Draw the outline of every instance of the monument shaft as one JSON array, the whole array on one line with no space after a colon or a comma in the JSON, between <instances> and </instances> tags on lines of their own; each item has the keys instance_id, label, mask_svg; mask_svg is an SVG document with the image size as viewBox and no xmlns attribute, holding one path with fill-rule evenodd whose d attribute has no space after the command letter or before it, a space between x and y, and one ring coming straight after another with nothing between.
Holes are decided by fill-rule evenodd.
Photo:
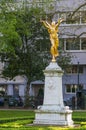
<instances>
[{"instance_id":1,"label":"monument shaft","mask_svg":"<svg viewBox=\"0 0 86 130\"><path fill-rule=\"evenodd\" d=\"M62 83L62 72L57 73L59 72L57 72L58 70L57 71L53 70L52 71L48 70L45 70L44 73L46 78L45 79L45 83L44 96L44 100L43 104L46 105L47 104L54 105L58 105L63 106L63 100L62 91L62 87L60 86Z\"/></svg>"}]
</instances>

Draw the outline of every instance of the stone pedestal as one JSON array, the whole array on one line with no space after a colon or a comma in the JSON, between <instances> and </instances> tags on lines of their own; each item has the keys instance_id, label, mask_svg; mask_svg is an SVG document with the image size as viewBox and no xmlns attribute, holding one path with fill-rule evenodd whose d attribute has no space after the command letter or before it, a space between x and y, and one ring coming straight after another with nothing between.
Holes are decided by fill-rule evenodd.
<instances>
[{"instance_id":1,"label":"stone pedestal","mask_svg":"<svg viewBox=\"0 0 86 130\"><path fill-rule=\"evenodd\" d=\"M57 125L64 125L71 126L73 125L72 116L72 111L68 109L70 108L67 106L65 107L63 103L62 86L62 78L63 72L61 68L60 68L56 62L51 62L48 67L46 67L45 71L44 69L45 78L45 82L44 95L44 99L43 104L42 106L38 106L38 108L35 112L35 119L33 123L36 124L40 124Z\"/></svg>"}]
</instances>

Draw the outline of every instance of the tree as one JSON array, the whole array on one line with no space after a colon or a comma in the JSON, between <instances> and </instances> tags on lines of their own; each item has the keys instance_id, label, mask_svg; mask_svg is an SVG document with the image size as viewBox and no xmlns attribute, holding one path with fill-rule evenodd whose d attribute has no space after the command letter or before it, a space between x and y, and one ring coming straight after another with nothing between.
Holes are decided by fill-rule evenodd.
<instances>
[{"instance_id":1,"label":"tree","mask_svg":"<svg viewBox=\"0 0 86 130\"><path fill-rule=\"evenodd\" d=\"M7 2L2 1L0 4L0 12L1 10L0 17L0 35L1 33L0 40L0 52L4 52L3 51L8 53L9 52L13 54L14 53L15 53L14 45L15 46L19 46L21 44L21 40L17 32L16 33L16 29L15 27L17 20L16 22L16 18L13 10L8 5L10 5L5 3ZM10 8L10 12L9 9L9 7Z\"/></svg>"},{"instance_id":2,"label":"tree","mask_svg":"<svg viewBox=\"0 0 86 130\"><path fill-rule=\"evenodd\" d=\"M44 48L46 44L42 44L43 48L41 48L41 53L40 50L40 43L41 43L39 38L41 37L42 41L42 43L46 41L43 41L42 35L44 32L45 31L43 27L41 26L40 21L40 15L41 11L40 8L33 7L29 8L26 5L25 7L25 2L22 6L22 8L18 8L14 10L11 13L10 10L7 8L10 6L6 6L6 3L2 4L1 14L0 16L3 21L4 22L0 21L1 22L1 26L0 27L2 36L0 42L1 48L0 53L1 51L1 58L3 62L7 62L8 64L4 69L2 74L6 77L10 77L11 79L17 75L26 75L28 79L28 83L26 93L27 91L28 93L29 85L32 80L43 79L43 75L42 71L47 62L46 57L48 57L46 53L43 53L44 50L42 49ZM42 9L42 16L45 17ZM40 30L43 30L43 32L40 33ZM28 94L29 93L25 94L28 95ZM44 37L46 37L45 35Z\"/></svg>"},{"instance_id":3,"label":"tree","mask_svg":"<svg viewBox=\"0 0 86 130\"><path fill-rule=\"evenodd\" d=\"M50 59L49 48L50 46L48 37L49 37L47 32L40 22L40 17L45 19L46 18L46 14L43 9L41 6L41 8L35 7L35 5L31 7L27 6L29 4L26 2L25 1L21 7L22 8L15 8L15 5L11 10L10 6L11 7L9 3L3 3L2 1L2 10L1 17L3 21L2 26L0 26L1 30L1 32L3 35L1 39L2 47L0 49L6 53L1 53L2 62L3 61L9 62L9 65L4 69L3 74L4 76L13 78L14 76L19 75L17 74L23 75L23 74L27 76L29 80L30 83L32 81L30 80L40 79L38 78L43 79L43 74L41 70L43 70L48 63ZM13 5L12 0L10 1L12 6ZM68 61L64 64L66 64L70 61L69 60L65 60ZM53 19L51 18L53 17L48 17L50 20L50 18ZM50 14L47 14L47 17L48 15L50 16ZM9 9L9 7L10 8L10 12ZM61 59L60 61L61 64ZM5 16L5 20L4 18ZM5 46L3 45L5 44ZM62 59L64 58L60 58ZM3 47L4 46L4 49ZM68 59L68 56L67 57Z\"/></svg>"},{"instance_id":4,"label":"tree","mask_svg":"<svg viewBox=\"0 0 86 130\"><path fill-rule=\"evenodd\" d=\"M4 3L2 2L1 8L1 12L0 16L2 20L0 20L0 28L2 36L0 42L1 48L0 53L1 51L1 58L3 62L7 62L9 64L4 68L3 73L3 75L6 77L10 77L11 79L16 76L19 75L26 75L28 79L28 83L26 93L29 89L30 82L33 80L42 79L44 79L44 76L42 71L49 62L51 58L50 59L50 55L49 51L50 45L48 37L49 37L47 32L40 22L40 18L45 19L46 19L46 14L43 8L41 8L30 6L32 7L27 6L27 3L23 3L21 7L19 8L14 7L16 6L11 6L13 7L11 11L10 5L16 5L11 2L10 4L8 3ZM28 93L27 93L26 96L27 98ZM65 62L68 63L69 61ZM50 16L49 19L51 18Z\"/></svg>"}]
</instances>

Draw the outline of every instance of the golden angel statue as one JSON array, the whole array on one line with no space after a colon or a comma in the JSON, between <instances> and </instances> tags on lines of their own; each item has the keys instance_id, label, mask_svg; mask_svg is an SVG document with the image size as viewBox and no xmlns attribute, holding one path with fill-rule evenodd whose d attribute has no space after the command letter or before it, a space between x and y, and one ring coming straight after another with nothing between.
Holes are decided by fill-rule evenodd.
<instances>
[{"instance_id":1,"label":"golden angel statue","mask_svg":"<svg viewBox=\"0 0 86 130\"><path fill-rule=\"evenodd\" d=\"M60 18L56 24L55 21L52 21L50 24L48 21L42 20L41 21L48 30L49 36L50 34L51 47L50 51L52 56L52 62L55 62L57 60L55 59L58 55L59 57L58 46L59 48L59 43L58 32L58 28L60 24L60 23L64 20Z\"/></svg>"}]
</instances>

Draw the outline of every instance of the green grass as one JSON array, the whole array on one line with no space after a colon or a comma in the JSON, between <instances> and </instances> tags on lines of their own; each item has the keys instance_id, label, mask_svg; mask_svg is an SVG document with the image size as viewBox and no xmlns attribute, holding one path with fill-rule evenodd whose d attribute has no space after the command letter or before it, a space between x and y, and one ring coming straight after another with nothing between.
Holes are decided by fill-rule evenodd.
<instances>
[{"instance_id":1,"label":"green grass","mask_svg":"<svg viewBox=\"0 0 86 130\"><path fill-rule=\"evenodd\" d=\"M33 111L23 110L0 110L0 118L7 118L5 117L9 118L12 117L10 118L15 117L22 117L26 116L31 117L29 116L34 116L34 112Z\"/></svg>"},{"instance_id":2,"label":"green grass","mask_svg":"<svg viewBox=\"0 0 86 130\"><path fill-rule=\"evenodd\" d=\"M79 127L71 128L65 127L49 126L43 126L39 125L37 126L29 125L30 123L31 125L34 119L35 114L34 111L24 110L0 110L0 120L4 120L4 119L6 120L7 118L7 122L4 122L0 123L0 130L86 130L86 113L85 111L73 112L73 115L72 115L74 123L81 124L81 126ZM14 118L15 120L12 119Z\"/></svg>"},{"instance_id":3,"label":"green grass","mask_svg":"<svg viewBox=\"0 0 86 130\"><path fill-rule=\"evenodd\" d=\"M80 122L86 122L86 111L76 111L78 112L73 112L72 116L75 123L80 124Z\"/></svg>"}]
</instances>

